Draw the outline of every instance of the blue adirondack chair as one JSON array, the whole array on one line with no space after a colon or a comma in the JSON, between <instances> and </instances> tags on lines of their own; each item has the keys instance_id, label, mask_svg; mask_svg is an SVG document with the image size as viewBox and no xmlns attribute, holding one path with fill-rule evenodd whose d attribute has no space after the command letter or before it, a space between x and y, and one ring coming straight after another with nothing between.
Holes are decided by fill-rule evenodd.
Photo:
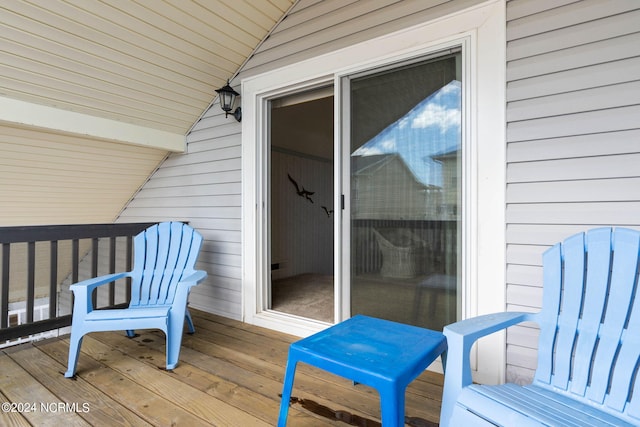
<instances>
[{"instance_id":1,"label":"blue adirondack chair","mask_svg":"<svg viewBox=\"0 0 640 427\"><path fill-rule=\"evenodd\" d=\"M640 362L640 294L638 284L640 232L628 229L597 228L571 237L547 250L543 256L543 308L537 313L508 312L483 316L448 325L444 329L449 347L440 422L442 426L472 426L476 425L527 426L553 425L590 426L640 426L640 379L638 373ZM481 337L524 321L536 322L540 328L537 369L532 383L523 387L513 384L493 385L472 384L469 354L473 343Z\"/></svg>"},{"instance_id":2,"label":"blue adirondack chair","mask_svg":"<svg viewBox=\"0 0 640 427\"><path fill-rule=\"evenodd\" d=\"M184 323L186 319L190 334L195 331L187 305L187 301L190 289L206 278L207 272L193 270L202 242L202 236L192 228L180 222L165 222L150 227L137 235L134 239L134 269L130 272L116 273L83 281L72 285L74 300L68 366L65 377L74 377L82 340L85 334L92 332L126 330L129 337L134 336L134 329L161 329L166 335L166 369L173 369L178 362ZM92 293L97 287L127 277L131 277L131 299L128 308L93 310Z\"/></svg>"}]
</instances>

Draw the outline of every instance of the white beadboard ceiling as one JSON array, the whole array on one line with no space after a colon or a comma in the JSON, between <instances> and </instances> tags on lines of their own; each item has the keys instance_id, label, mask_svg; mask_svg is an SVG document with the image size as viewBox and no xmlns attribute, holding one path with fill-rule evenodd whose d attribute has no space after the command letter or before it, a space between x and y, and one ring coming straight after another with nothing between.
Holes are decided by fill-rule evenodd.
<instances>
[{"instance_id":1,"label":"white beadboard ceiling","mask_svg":"<svg viewBox=\"0 0 640 427\"><path fill-rule=\"evenodd\" d=\"M215 90L232 77L293 4L295 0L5 0L0 5L0 122L33 126L180 151L184 142L184 136L215 98Z\"/></svg>"}]
</instances>

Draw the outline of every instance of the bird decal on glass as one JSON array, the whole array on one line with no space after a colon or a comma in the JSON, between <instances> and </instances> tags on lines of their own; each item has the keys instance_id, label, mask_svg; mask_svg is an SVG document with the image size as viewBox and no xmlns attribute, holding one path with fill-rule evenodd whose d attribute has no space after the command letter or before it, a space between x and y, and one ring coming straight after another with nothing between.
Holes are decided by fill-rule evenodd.
<instances>
[{"instance_id":1,"label":"bird decal on glass","mask_svg":"<svg viewBox=\"0 0 640 427\"><path fill-rule=\"evenodd\" d=\"M292 178L290 174L288 174L288 178L292 183L295 186L297 195L298 195L305 198L311 202L312 203L314 203L310 196L316 193L305 189L300 187L296 181Z\"/></svg>"},{"instance_id":2,"label":"bird decal on glass","mask_svg":"<svg viewBox=\"0 0 640 427\"><path fill-rule=\"evenodd\" d=\"M326 206L322 206L320 207L324 210L328 217L331 217L331 215L334 211L333 210L329 210Z\"/></svg>"}]
</instances>

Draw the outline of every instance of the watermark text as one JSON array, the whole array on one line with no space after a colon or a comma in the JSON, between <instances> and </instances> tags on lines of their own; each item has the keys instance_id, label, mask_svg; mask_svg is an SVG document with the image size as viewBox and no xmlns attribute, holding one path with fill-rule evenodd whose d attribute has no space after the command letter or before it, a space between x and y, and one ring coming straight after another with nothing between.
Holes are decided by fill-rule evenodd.
<instances>
[{"instance_id":1,"label":"watermark text","mask_svg":"<svg viewBox=\"0 0 640 427\"><path fill-rule=\"evenodd\" d=\"M79 402L68 403L62 402L2 402L1 407L2 412L7 413L33 413L37 412L44 413L86 413L90 412L90 405L87 401L83 403Z\"/></svg>"}]
</instances>

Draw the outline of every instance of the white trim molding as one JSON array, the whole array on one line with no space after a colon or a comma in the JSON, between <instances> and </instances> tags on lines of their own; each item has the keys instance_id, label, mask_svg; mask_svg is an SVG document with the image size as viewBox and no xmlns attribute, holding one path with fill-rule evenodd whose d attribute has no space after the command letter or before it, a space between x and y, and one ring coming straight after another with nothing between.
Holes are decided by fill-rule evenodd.
<instances>
[{"instance_id":1,"label":"white trim molding","mask_svg":"<svg viewBox=\"0 0 640 427\"><path fill-rule=\"evenodd\" d=\"M7 122L16 125L34 127L59 132L64 132L122 143L132 144L176 152L183 152L186 147L186 140L185 135L172 133L156 129L76 112L4 97L0 97L0 122Z\"/></svg>"}]
</instances>

